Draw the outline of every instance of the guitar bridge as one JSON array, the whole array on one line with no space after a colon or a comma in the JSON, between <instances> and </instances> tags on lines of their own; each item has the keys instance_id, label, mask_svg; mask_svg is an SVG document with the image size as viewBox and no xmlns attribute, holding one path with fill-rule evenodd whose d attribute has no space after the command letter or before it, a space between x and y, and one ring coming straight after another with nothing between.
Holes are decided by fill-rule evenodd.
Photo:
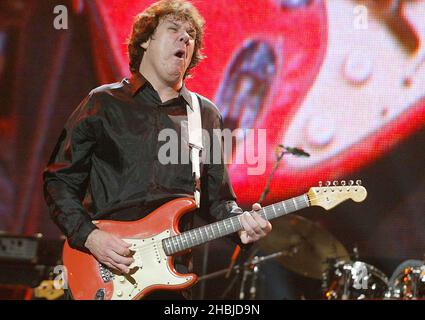
<instances>
[{"instance_id":1,"label":"guitar bridge","mask_svg":"<svg viewBox=\"0 0 425 320\"><path fill-rule=\"evenodd\" d=\"M103 265L104 264L99 263L99 271L102 279L104 283L107 283L114 279L114 274L107 268Z\"/></svg>"}]
</instances>

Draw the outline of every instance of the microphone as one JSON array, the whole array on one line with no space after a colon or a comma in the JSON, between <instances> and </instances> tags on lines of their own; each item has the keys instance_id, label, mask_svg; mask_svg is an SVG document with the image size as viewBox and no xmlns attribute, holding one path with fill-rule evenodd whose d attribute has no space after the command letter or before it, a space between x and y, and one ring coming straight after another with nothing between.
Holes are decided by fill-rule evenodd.
<instances>
[{"instance_id":1,"label":"microphone","mask_svg":"<svg viewBox=\"0 0 425 320\"><path fill-rule=\"evenodd\" d=\"M264 200L266 196L269 192L269 187L273 176L276 170L278 169L280 162L285 154L290 154L294 155L298 157L310 157L310 154L306 152L302 149L293 147L285 147L284 145L280 144L275 148L276 158L276 162L270 174L266 185L258 201L257 202L261 204ZM279 148L283 149L283 151L279 149Z\"/></svg>"},{"instance_id":2,"label":"microphone","mask_svg":"<svg viewBox=\"0 0 425 320\"><path fill-rule=\"evenodd\" d=\"M280 144L279 143L279 147L284 149L286 153L289 153L296 156L301 157L310 157L310 154L306 152L302 149L294 147L286 147Z\"/></svg>"}]
</instances>

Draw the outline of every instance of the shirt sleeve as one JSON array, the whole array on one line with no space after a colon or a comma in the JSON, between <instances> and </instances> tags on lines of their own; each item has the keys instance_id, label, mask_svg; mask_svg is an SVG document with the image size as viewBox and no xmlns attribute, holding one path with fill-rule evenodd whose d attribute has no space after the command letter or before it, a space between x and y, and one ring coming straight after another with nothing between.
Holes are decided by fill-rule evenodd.
<instances>
[{"instance_id":1,"label":"shirt sleeve","mask_svg":"<svg viewBox=\"0 0 425 320\"><path fill-rule=\"evenodd\" d=\"M67 121L55 147L43 174L44 190L45 199L49 209L49 212L53 220L66 236L71 247L83 250L87 250L84 245L88 236L96 227L92 222L89 214L83 205L83 200L85 196L88 185L91 166L91 158L96 142L96 118L94 114L94 104L92 95L90 94L83 100Z\"/></svg>"}]
</instances>

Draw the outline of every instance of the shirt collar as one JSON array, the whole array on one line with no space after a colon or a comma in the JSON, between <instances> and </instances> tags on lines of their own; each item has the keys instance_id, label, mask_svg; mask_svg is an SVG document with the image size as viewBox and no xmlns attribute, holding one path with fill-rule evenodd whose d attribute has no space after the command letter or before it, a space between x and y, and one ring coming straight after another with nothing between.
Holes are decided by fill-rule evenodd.
<instances>
[{"instance_id":1,"label":"shirt collar","mask_svg":"<svg viewBox=\"0 0 425 320\"><path fill-rule=\"evenodd\" d=\"M139 92L148 81L145 78L141 73L137 72L138 73L132 73L131 77L129 79L125 79L125 82L128 84L129 92L132 96L133 97ZM181 96L190 107L193 111L192 101L190 93L183 81L183 84L179 92L179 96Z\"/></svg>"}]
</instances>

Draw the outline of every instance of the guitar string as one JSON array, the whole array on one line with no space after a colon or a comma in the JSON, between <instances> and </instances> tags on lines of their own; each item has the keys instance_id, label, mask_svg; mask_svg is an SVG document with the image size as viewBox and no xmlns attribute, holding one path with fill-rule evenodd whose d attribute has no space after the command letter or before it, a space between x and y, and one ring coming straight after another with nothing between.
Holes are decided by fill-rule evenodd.
<instances>
[{"instance_id":1,"label":"guitar string","mask_svg":"<svg viewBox=\"0 0 425 320\"><path fill-rule=\"evenodd\" d=\"M161 246L164 239L169 239L172 237L169 237L163 239L151 242L150 243L132 247L128 248L131 250L136 249L135 253L142 254L144 255L150 253L157 251L158 250L153 248L154 245ZM324 198L328 195L322 194L317 195L319 196L314 195L316 196L309 198L310 202L313 201ZM279 217L281 217L285 216L287 214L297 211L297 210L284 214ZM175 253L184 251L190 249L188 248L187 249L176 251L178 252ZM182 235L182 233L171 236L173 237ZM139 241L143 239L134 239ZM211 240L214 240L219 238L215 238ZM268 207L265 207L261 209L264 209ZM129 239L129 240L133 240L133 239ZM193 246L194 247L198 245Z\"/></svg>"}]
</instances>

